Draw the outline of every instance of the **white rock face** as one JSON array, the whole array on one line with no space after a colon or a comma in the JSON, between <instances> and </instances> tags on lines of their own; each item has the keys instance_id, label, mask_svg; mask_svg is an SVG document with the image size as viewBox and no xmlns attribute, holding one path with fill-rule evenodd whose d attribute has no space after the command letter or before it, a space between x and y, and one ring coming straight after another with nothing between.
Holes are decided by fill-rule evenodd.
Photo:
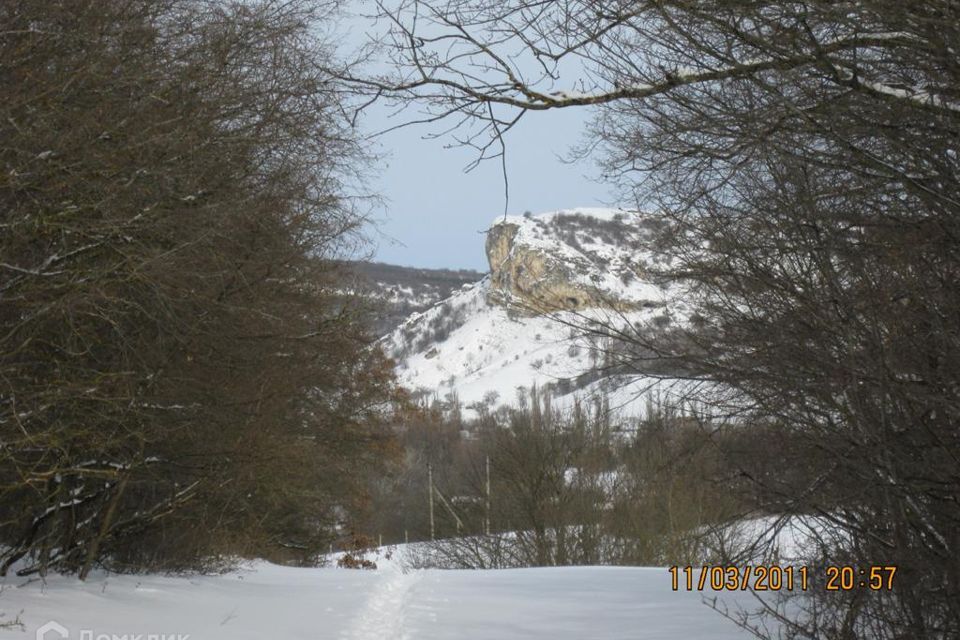
<instances>
[{"instance_id":1,"label":"white rock face","mask_svg":"<svg viewBox=\"0 0 960 640\"><path fill-rule=\"evenodd\" d=\"M661 326L683 321L687 311L668 286L657 284L644 276L656 262L649 248L650 233L633 213L604 209L576 209L527 217L500 218L489 229L486 245L491 273L481 281L458 292L423 313L413 315L383 341L386 352L397 360L399 380L408 388L442 400L456 398L466 407L484 404L490 408L516 402L519 394L535 385L552 395L556 407L603 393L611 406L638 412L647 401L636 387L645 383L634 376L600 375L595 370L603 364L608 345L583 334L582 328L593 321L621 327Z\"/></svg>"}]
</instances>

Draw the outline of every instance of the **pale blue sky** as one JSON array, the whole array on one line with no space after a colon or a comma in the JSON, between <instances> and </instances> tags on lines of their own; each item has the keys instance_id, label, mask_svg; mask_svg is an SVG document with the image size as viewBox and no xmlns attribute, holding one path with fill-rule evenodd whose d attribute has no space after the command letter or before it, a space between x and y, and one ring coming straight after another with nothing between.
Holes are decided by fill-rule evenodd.
<instances>
[{"instance_id":1,"label":"pale blue sky","mask_svg":"<svg viewBox=\"0 0 960 640\"><path fill-rule=\"evenodd\" d=\"M370 178L369 187L384 198L385 204L373 213L379 223L370 235L376 246L375 260L396 264L435 268L469 268L487 271L483 232L504 209L504 189L500 159L488 160L467 174L464 169L476 156L476 151L460 147L447 149L454 139L428 139L429 133L437 133L453 124L445 122L429 126L410 126L378 137L378 151L385 155L378 172ZM560 157L568 157L571 147L581 142L589 112L582 108L529 114L506 135L509 191L508 213L539 212L581 206L596 206L608 203L614 198L609 188L589 178L598 172L592 162L565 163ZM372 23L358 15L347 15L331 34L344 54L366 42ZM383 130L418 116L414 110L390 118L390 111L381 104L367 110L360 124L366 134Z\"/></svg>"},{"instance_id":2,"label":"pale blue sky","mask_svg":"<svg viewBox=\"0 0 960 640\"><path fill-rule=\"evenodd\" d=\"M371 180L371 186L386 198L386 205L376 213L382 222L374 239L377 244L376 261L412 266L429 267L487 269L482 231L504 210L504 191L500 159L486 161L469 173L464 173L464 168L475 156L475 151L463 148L443 148L453 140L423 139L430 129L418 125L385 134L380 140L381 149L387 153L382 172ZM508 213L538 212L578 206L597 206L610 201L612 196L608 187L586 177L596 174L596 167L587 160L570 165L559 159L581 140L586 114L582 109L530 114L507 135L507 165L510 193ZM372 114L364 126L369 129L390 124L382 112Z\"/></svg>"}]
</instances>

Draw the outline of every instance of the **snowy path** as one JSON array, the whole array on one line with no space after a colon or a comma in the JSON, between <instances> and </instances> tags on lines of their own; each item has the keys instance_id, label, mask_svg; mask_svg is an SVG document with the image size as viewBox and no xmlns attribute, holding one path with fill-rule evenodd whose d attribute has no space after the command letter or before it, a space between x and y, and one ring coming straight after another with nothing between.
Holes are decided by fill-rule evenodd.
<instances>
[{"instance_id":1,"label":"snowy path","mask_svg":"<svg viewBox=\"0 0 960 640\"><path fill-rule=\"evenodd\" d=\"M33 640L41 626L53 620L69 631L69 638L164 635L171 640L179 634L193 640L745 640L749 636L704 604L699 594L671 591L669 574L662 568L575 567L489 571L417 571L404 574L392 565L376 571L294 568L258 563L248 569L220 576L190 577L96 575L85 583L67 577L51 577L44 583L13 578L0 579L0 622L20 617L24 628L0 629L0 639ZM58 640L63 636L50 632L44 640ZM749 595L736 594L752 605Z\"/></svg>"},{"instance_id":2,"label":"snowy path","mask_svg":"<svg viewBox=\"0 0 960 640\"><path fill-rule=\"evenodd\" d=\"M413 589L422 577L422 571L404 573L398 569L389 568L381 572L385 575L372 591L365 606L349 629L341 634L341 640L407 640L412 637L406 630L405 620L413 597Z\"/></svg>"}]
</instances>

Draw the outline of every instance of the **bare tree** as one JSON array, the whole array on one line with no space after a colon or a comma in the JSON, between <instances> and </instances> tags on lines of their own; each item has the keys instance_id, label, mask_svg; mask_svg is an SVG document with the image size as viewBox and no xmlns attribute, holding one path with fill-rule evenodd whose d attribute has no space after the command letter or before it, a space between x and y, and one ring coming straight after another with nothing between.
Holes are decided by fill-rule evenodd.
<instances>
[{"instance_id":1,"label":"bare tree","mask_svg":"<svg viewBox=\"0 0 960 640\"><path fill-rule=\"evenodd\" d=\"M800 487L790 474L759 477L751 490L764 497L764 508L784 514L815 513L846 533L847 545L821 549L829 562L900 566L894 590L841 599L819 593L825 604L784 620L799 638L949 638L960 634L960 505L960 392L960 227L960 66L960 12L955 2L721 2L576 0L571 2L404 1L380 4L380 17L391 26L384 42L395 66L390 74L362 77L351 67L338 70L360 93L423 106L421 121L448 120L459 139L478 148L482 157L501 153L504 134L529 112L584 106L597 108L586 153L600 148L605 174L642 208L667 222L660 246L675 266L663 275L685 281L705 323L680 343L659 344L644 333L618 337L635 346L636 358L669 357L730 390L728 410L781 425L796 438L798 465L812 459L820 472Z\"/></svg>"},{"instance_id":2,"label":"bare tree","mask_svg":"<svg viewBox=\"0 0 960 640\"><path fill-rule=\"evenodd\" d=\"M224 3L201 0L16 0L0 6L0 388L0 537L3 541L2 571L76 570L82 578L103 559L116 568L196 566L225 553L307 558L331 535L335 505L351 507L364 468L375 466L380 438L374 428L374 414L390 388L390 372L363 332L363 309L341 293L337 261L357 240L362 217L346 194L364 164L364 151L340 119L340 100L324 67L331 55L313 28L332 8L319 3L276 1Z\"/></svg>"}]
</instances>

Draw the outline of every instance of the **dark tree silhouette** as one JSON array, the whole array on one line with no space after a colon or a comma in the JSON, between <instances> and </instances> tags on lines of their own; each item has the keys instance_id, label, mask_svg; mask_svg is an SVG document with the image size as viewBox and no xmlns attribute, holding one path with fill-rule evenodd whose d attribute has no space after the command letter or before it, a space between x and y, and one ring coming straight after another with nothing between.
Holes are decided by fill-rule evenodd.
<instances>
[{"instance_id":1,"label":"dark tree silhouette","mask_svg":"<svg viewBox=\"0 0 960 640\"><path fill-rule=\"evenodd\" d=\"M329 535L334 505L351 507L363 469L375 465L380 438L373 429L373 410L390 389L390 373L365 336L362 309L339 292L337 262L357 239L362 217L346 194L365 163L362 148L340 121L340 99L328 74L329 50L313 33L332 8L321 3L278 1L227 3L186 0L16 0L0 5L0 460L0 533L3 572L15 564L22 574L54 568L85 574L104 558L118 568L195 566L224 553L307 559Z\"/></svg>"}]
</instances>

